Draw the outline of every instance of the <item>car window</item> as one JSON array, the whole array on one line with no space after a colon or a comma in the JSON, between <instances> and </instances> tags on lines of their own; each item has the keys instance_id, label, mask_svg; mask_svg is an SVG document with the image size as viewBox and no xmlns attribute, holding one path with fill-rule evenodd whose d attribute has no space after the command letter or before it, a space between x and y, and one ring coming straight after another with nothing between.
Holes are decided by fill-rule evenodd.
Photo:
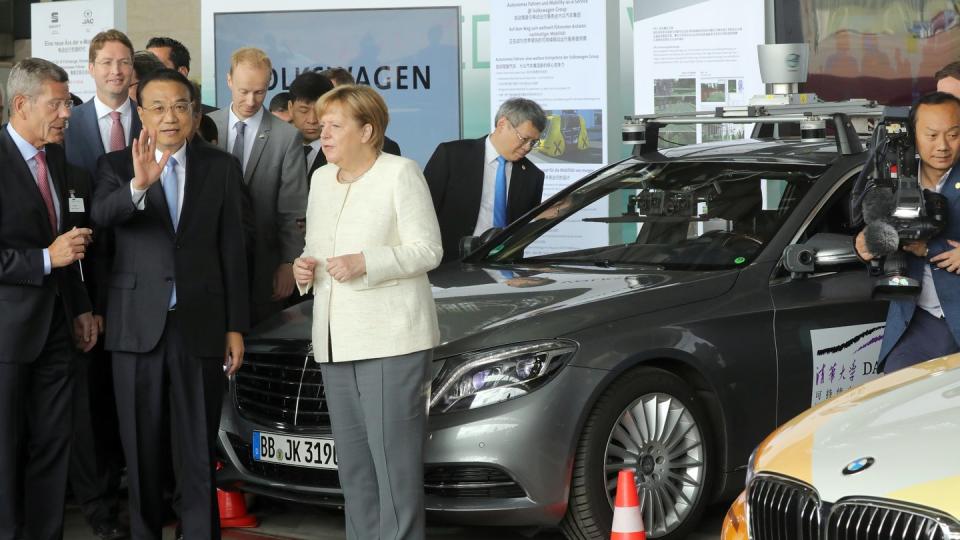
<instances>
[{"instance_id":1,"label":"car window","mask_svg":"<svg viewBox=\"0 0 960 540\"><path fill-rule=\"evenodd\" d=\"M743 163L670 162L642 164L620 170L606 178L594 179L580 188L558 195L532 215L503 242L491 249L486 258L492 262L560 263L604 266L646 266L670 269L726 269L748 264L772 237L823 171L820 166ZM577 239L566 246L557 239ZM590 204L606 198L608 205Z\"/></svg>"}]
</instances>

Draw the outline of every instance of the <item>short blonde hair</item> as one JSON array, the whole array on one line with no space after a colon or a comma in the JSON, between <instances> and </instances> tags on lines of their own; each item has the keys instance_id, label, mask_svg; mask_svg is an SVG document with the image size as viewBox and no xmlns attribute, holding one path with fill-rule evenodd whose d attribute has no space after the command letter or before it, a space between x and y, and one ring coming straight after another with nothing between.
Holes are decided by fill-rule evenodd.
<instances>
[{"instance_id":1,"label":"short blonde hair","mask_svg":"<svg viewBox=\"0 0 960 540\"><path fill-rule=\"evenodd\" d=\"M130 59L132 63L135 51L129 38L122 32L116 29L108 29L95 35L90 42L88 50L88 55L89 63L95 63L98 52L109 42L118 42L125 46L130 52Z\"/></svg>"},{"instance_id":2,"label":"short blonde hair","mask_svg":"<svg viewBox=\"0 0 960 540\"><path fill-rule=\"evenodd\" d=\"M333 104L338 104L345 108L349 115L358 121L361 126L368 124L372 127L371 145L378 151L382 150L386 128L389 121L389 115L387 107L383 99L378 92L366 85L340 85L322 95L316 103L315 108L318 118L322 116Z\"/></svg>"},{"instance_id":3,"label":"short blonde hair","mask_svg":"<svg viewBox=\"0 0 960 540\"><path fill-rule=\"evenodd\" d=\"M231 65L229 73L232 74L235 67L242 63L264 68L268 71L272 71L272 62L264 51L258 48L252 47L243 47L233 52L231 56Z\"/></svg>"}]
</instances>

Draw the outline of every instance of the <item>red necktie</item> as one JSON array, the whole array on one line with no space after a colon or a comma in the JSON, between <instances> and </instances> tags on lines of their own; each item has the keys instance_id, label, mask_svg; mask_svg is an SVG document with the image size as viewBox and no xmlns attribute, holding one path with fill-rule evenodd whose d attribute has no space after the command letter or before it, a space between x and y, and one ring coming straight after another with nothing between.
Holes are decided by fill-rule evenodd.
<instances>
[{"instance_id":1,"label":"red necktie","mask_svg":"<svg viewBox=\"0 0 960 540\"><path fill-rule=\"evenodd\" d=\"M117 111L113 111L109 113L112 119L112 123L110 131L110 152L124 149L126 147L124 131L120 119L121 114Z\"/></svg>"},{"instance_id":2,"label":"red necktie","mask_svg":"<svg viewBox=\"0 0 960 540\"><path fill-rule=\"evenodd\" d=\"M40 193L47 210L52 230L56 237L58 230L56 213L50 188L48 178L48 170L44 150L40 150L35 156L35 160L37 169L37 182Z\"/></svg>"}]
</instances>

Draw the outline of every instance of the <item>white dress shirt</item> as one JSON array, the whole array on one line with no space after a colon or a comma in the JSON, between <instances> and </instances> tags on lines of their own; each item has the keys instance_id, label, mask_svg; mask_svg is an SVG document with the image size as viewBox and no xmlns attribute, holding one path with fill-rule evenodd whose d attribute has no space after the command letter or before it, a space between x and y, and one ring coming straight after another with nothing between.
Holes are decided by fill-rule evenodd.
<instances>
[{"instance_id":1,"label":"white dress shirt","mask_svg":"<svg viewBox=\"0 0 960 540\"><path fill-rule=\"evenodd\" d=\"M110 135L113 122L110 113L115 110L120 113L120 121L124 131L124 144L128 145L132 121L132 108L130 104L130 100L126 99L120 107L116 109L112 109L101 101L97 96L94 96L94 102L102 144L106 153L111 152L110 143Z\"/></svg>"},{"instance_id":2,"label":"white dress shirt","mask_svg":"<svg viewBox=\"0 0 960 540\"><path fill-rule=\"evenodd\" d=\"M250 117L242 120L246 125L244 133L244 146L242 168L245 174L247 165L265 110L262 106L257 113ZM236 123L241 120L234 112L232 103L230 104L228 118L228 143L226 148L227 152L232 152L237 134Z\"/></svg>"},{"instance_id":3,"label":"white dress shirt","mask_svg":"<svg viewBox=\"0 0 960 540\"><path fill-rule=\"evenodd\" d=\"M485 153L481 201L475 229L473 235L478 236L493 226L493 218L496 189L496 172L499 165L498 160L499 154L493 145L488 135L485 140ZM507 190L508 195L513 163L507 159L505 167Z\"/></svg>"},{"instance_id":4,"label":"white dress shirt","mask_svg":"<svg viewBox=\"0 0 960 540\"><path fill-rule=\"evenodd\" d=\"M175 172L177 176L178 186L178 198L177 202L178 210L177 215L181 215L183 203L186 177L186 144L184 144L170 156L176 160ZM145 210L145 195L147 190L140 190L135 188L131 182L131 190L132 200L135 206L139 210ZM156 161L159 163L162 158L163 152L159 150L155 150Z\"/></svg>"}]
</instances>

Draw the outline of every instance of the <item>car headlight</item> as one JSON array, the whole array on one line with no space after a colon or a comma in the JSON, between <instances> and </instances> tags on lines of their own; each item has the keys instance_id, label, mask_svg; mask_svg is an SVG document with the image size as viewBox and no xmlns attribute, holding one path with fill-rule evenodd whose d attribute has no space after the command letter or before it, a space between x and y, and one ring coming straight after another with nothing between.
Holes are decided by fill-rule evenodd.
<instances>
[{"instance_id":1,"label":"car headlight","mask_svg":"<svg viewBox=\"0 0 960 540\"><path fill-rule=\"evenodd\" d=\"M433 414L466 409L474 409L523 396L541 386L571 358L577 349L575 343L559 340L551 340L514 345L487 350L467 353L446 359L443 368L434 380L431 394L430 409Z\"/></svg>"}]
</instances>

